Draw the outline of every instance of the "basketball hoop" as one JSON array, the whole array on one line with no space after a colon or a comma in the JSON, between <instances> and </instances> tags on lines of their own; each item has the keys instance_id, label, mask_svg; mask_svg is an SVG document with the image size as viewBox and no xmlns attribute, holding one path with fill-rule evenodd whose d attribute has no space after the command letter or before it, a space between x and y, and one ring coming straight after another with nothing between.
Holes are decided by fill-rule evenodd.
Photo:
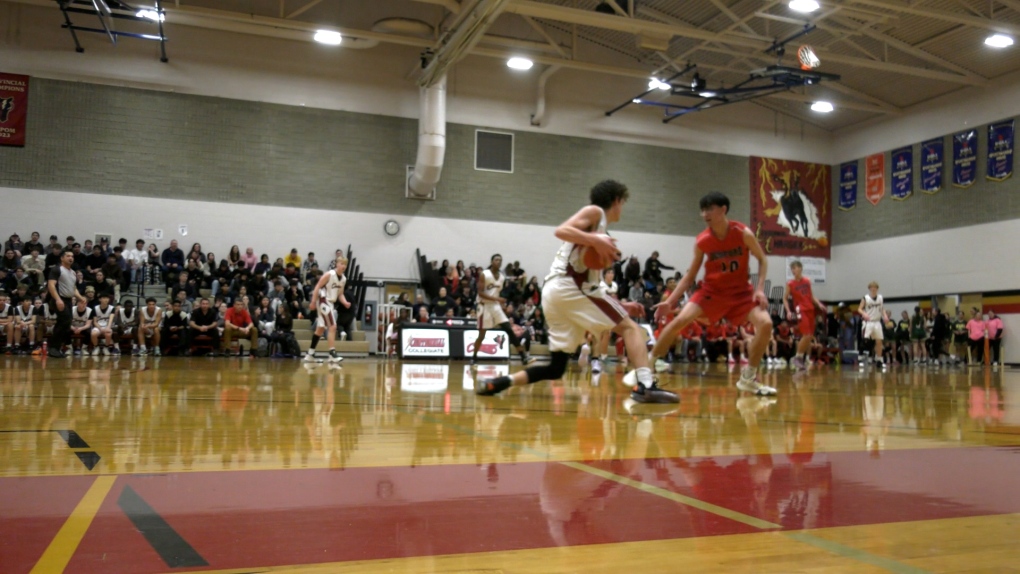
<instances>
[{"instance_id":1,"label":"basketball hoop","mask_svg":"<svg viewBox=\"0 0 1020 574\"><path fill-rule=\"evenodd\" d=\"M798 60L803 70L809 70L817 67L821 64L819 59L810 46L805 44L800 46L797 51Z\"/></svg>"}]
</instances>

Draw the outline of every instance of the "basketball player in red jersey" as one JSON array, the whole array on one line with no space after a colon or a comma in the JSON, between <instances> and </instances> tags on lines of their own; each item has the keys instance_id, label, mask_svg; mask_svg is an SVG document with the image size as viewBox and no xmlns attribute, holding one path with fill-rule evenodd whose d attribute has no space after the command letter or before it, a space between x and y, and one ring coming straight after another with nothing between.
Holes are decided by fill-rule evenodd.
<instances>
[{"instance_id":1,"label":"basketball player in red jersey","mask_svg":"<svg viewBox=\"0 0 1020 574\"><path fill-rule=\"evenodd\" d=\"M772 330L772 321L766 309L768 302L763 286L767 275L767 260L763 250L751 231L744 224L728 219L730 200L721 192L711 192L699 200L700 212L708 228L697 236L692 263L680 283L667 300L656 306L656 318L670 312L698 275L700 269L705 263L705 272L701 288L694 292L689 301L662 331L651 352L654 358L663 356L674 343L677 333L693 321L703 319L712 325L724 317L734 324L742 324L748 321L754 325L755 333L748 351L749 364L742 368L737 388L760 396L775 395L777 390L758 382L757 371ZM758 286L753 288L749 281L749 258L752 254L758 261Z\"/></svg>"},{"instance_id":2,"label":"basketball player in red jersey","mask_svg":"<svg viewBox=\"0 0 1020 574\"><path fill-rule=\"evenodd\" d=\"M807 368L809 354L814 337L816 308L825 314L825 308L813 295L811 284L811 280L802 276L803 266L800 261L794 261L789 265L795 277L787 283L784 291L783 302L787 317L793 317L789 303L791 296L795 307L799 314L798 324L801 337L796 350L796 354L790 363L799 371Z\"/></svg>"}]
</instances>

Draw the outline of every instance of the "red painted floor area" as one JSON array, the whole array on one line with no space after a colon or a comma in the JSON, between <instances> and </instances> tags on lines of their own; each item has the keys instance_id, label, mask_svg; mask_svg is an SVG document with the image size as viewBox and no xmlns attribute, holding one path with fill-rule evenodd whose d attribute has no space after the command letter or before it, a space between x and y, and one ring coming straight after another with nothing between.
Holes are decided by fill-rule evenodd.
<instances>
[{"instance_id":1,"label":"red painted floor area","mask_svg":"<svg viewBox=\"0 0 1020 574\"><path fill-rule=\"evenodd\" d=\"M69 572L121 573L165 571L168 567L119 507L117 501L128 484L215 569L284 565L679 538L753 532L751 527L556 463L515 464L274 471L222 472L122 476L118 479L68 567ZM802 529L1020 512L1020 495L1014 485L1020 473L1020 449L991 447L818 454L646 459L586 463L602 469L794 529ZM3 572L27 572L89 486L91 477L0 479L0 562Z\"/></svg>"},{"instance_id":2,"label":"red painted floor area","mask_svg":"<svg viewBox=\"0 0 1020 574\"><path fill-rule=\"evenodd\" d=\"M68 476L64 477L34 477L0 478L0 572L7 574L26 573L30 571L96 478L89 476Z\"/></svg>"}]
</instances>

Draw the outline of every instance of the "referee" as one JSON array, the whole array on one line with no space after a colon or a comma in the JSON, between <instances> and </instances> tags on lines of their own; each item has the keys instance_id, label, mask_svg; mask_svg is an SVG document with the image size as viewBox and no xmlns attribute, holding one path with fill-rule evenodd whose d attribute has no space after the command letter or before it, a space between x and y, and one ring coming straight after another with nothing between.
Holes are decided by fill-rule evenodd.
<instances>
[{"instance_id":1,"label":"referee","mask_svg":"<svg viewBox=\"0 0 1020 574\"><path fill-rule=\"evenodd\" d=\"M61 251L60 264L51 268L48 277L48 288L51 304L51 310L56 316L56 323L49 343L48 356L56 358L64 358L63 346L70 340L71 314L74 298L85 299L76 289L76 274L71 268L74 261L74 254L72 250L66 248Z\"/></svg>"}]
</instances>

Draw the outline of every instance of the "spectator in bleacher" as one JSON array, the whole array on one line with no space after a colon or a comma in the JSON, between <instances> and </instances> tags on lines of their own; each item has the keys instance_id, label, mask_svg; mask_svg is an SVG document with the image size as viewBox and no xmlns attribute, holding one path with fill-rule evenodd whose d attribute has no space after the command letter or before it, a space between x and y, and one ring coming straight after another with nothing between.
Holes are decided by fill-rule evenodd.
<instances>
[{"instance_id":1,"label":"spectator in bleacher","mask_svg":"<svg viewBox=\"0 0 1020 574\"><path fill-rule=\"evenodd\" d=\"M40 256L40 248L36 246L32 246L29 254L22 257L21 266L24 270L32 279L35 285L42 285L44 282L44 275L46 267L44 258Z\"/></svg>"},{"instance_id":2,"label":"spectator in bleacher","mask_svg":"<svg viewBox=\"0 0 1020 574\"><path fill-rule=\"evenodd\" d=\"M645 323L652 323L654 320L654 308L658 303L660 301L655 300L652 293L648 291L644 291L640 302L643 306L645 310L645 315L644 320L638 322Z\"/></svg>"},{"instance_id":3,"label":"spectator in bleacher","mask_svg":"<svg viewBox=\"0 0 1020 574\"><path fill-rule=\"evenodd\" d=\"M82 245L76 242L72 248L73 259L72 268L76 270L85 270L85 264L86 254L82 252Z\"/></svg>"},{"instance_id":4,"label":"spectator in bleacher","mask_svg":"<svg viewBox=\"0 0 1020 574\"><path fill-rule=\"evenodd\" d=\"M14 274L14 278L17 285L26 284L31 290L35 285L34 279L28 275L23 267L20 266L15 269Z\"/></svg>"},{"instance_id":5,"label":"spectator in bleacher","mask_svg":"<svg viewBox=\"0 0 1020 574\"><path fill-rule=\"evenodd\" d=\"M414 304L412 306L412 316L416 318L420 317L420 311L423 307L426 311L426 316L428 315L429 309L429 305L424 302L424 298L421 293L417 293L416 295Z\"/></svg>"},{"instance_id":6,"label":"spectator in bleacher","mask_svg":"<svg viewBox=\"0 0 1020 574\"><path fill-rule=\"evenodd\" d=\"M252 316L253 321L257 326L260 337L264 337L268 339L271 336L276 317L276 313L273 304L273 300L268 296L262 296L255 307Z\"/></svg>"},{"instance_id":7,"label":"spectator in bleacher","mask_svg":"<svg viewBox=\"0 0 1020 574\"><path fill-rule=\"evenodd\" d=\"M285 267L289 264L293 264L297 268L301 268L302 260L298 252L297 248L292 248L289 254L285 256L283 262Z\"/></svg>"},{"instance_id":8,"label":"spectator in bleacher","mask_svg":"<svg viewBox=\"0 0 1020 574\"><path fill-rule=\"evenodd\" d=\"M255 357L255 353L258 343L258 331L254 324L249 312L242 299L236 299L233 306L226 310L224 321L223 351L225 355L229 355L232 339L239 338L249 339L251 346L249 352L249 357ZM243 356L243 351L239 344L237 357Z\"/></svg>"},{"instance_id":9,"label":"spectator in bleacher","mask_svg":"<svg viewBox=\"0 0 1020 574\"><path fill-rule=\"evenodd\" d=\"M195 306L192 301L188 300L185 292L179 291L176 295L174 301L180 304L181 310L186 314L190 315L195 308Z\"/></svg>"},{"instance_id":10,"label":"spectator in bleacher","mask_svg":"<svg viewBox=\"0 0 1020 574\"><path fill-rule=\"evenodd\" d=\"M82 245L82 252L86 257L92 253L94 245L92 240L86 239Z\"/></svg>"},{"instance_id":11,"label":"spectator in bleacher","mask_svg":"<svg viewBox=\"0 0 1020 574\"><path fill-rule=\"evenodd\" d=\"M255 275L260 273L264 275L266 273L272 268L272 264L270 263L268 254L263 253L260 257L260 260L254 266L252 270Z\"/></svg>"},{"instance_id":12,"label":"spectator in bleacher","mask_svg":"<svg viewBox=\"0 0 1020 574\"><path fill-rule=\"evenodd\" d=\"M177 281L171 286L171 297L176 300L178 292L184 292L187 299L191 300L195 299L197 295L197 291L193 285L189 280L188 272L186 270L180 272L177 277Z\"/></svg>"},{"instance_id":13,"label":"spectator in bleacher","mask_svg":"<svg viewBox=\"0 0 1020 574\"><path fill-rule=\"evenodd\" d=\"M188 326L189 319L187 314L183 312L179 301L173 301L171 305L171 310L164 316L160 341L169 353L174 352L179 356L183 356L189 354L188 349Z\"/></svg>"},{"instance_id":14,"label":"spectator in bleacher","mask_svg":"<svg viewBox=\"0 0 1020 574\"><path fill-rule=\"evenodd\" d=\"M335 256L328 266L327 271L336 269L336 259L340 257L343 253L343 250L337 249L335 252Z\"/></svg>"},{"instance_id":15,"label":"spectator in bleacher","mask_svg":"<svg viewBox=\"0 0 1020 574\"><path fill-rule=\"evenodd\" d=\"M87 252L85 259L85 265L84 270L87 277L90 276L94 277L97 271L101 269L106 262L106 259L99 246L94 246L91 251Z\"/></svg>"},{"instance_id":16,"label":"spectator in bleacher","mask_svg":"<svg viewBox=\"0 0 1020 574\"><path fill-rule=\"evenodd\" d=\"M18 283L14 291L11 296L10 301L13 306L19 306L25 299L31 300L32 296L29 292L29 285L25 283Z\"/></svg>"},{"instance_id":17,"label":"spectator in bleacher","mask_svg":"<svg viewBox=\"0 0 1020 574\"><path fill-rule=\"evenodd\" d=\"M446 316L448 310L456 310L456 305L452 298L447 295L447 291L445 287L440 287L438 296L432 303L430 311L433 316L440 317Z\"/></svg>"},{"instance_id":18,"label":"spectator in bleacher","mask_svg":"<svg viewBox=\"0 0 1020 574\"><path fill-rule=\"evenodd\" d=\"M943 355L949 355L946 346L946 342L951 336L950 322L946 314L937 308L933 310L933 325L931 333L931 356L933 364L937 364L941 360Z\"/></svg>"},{"instance_id":19,"label":"spectator in bleacher","mask_svg":"<svg viewBox=\"0 0 1020 574\"><path fill-rule=\"evenodd\" d=\"M460 278L457 274L456 268L452 267L447 267L447 271L444 277L443 277L441 285L446 288L448 294L459 294L460 290Z\"/></svg>"},{"instance_id":20,"label":"spectator in bleacher","mask_svg":"<svg viewBox=\"0 0 1020 574\"><path fill-rule=\"evenodd\" d=\"M149 283L159 282L157 270L160 270L159 261L160 253L155 243L146 247L144 259L138 256L141 270L136 275L137 280L141 282L145 279L144 274L147 268L149 276Z\"/></svg>"},{"instance_id":21,"label":"spectator in bleacher","mask_svg":"<svg viewBox=\"0 0 1020 574\"><path fill-rule=\"evenodd\" d=\"M952 350L951 359L955 362L965 360L967 355L968 343L967 321L963 310L958 308L956 318L951 321L952 339Z\"/></svg>"},{"instance_id":22,"label":"spectator in bleacher","mask_svg":"<svg viewBox=\"0 0 1020 574\"><path fill-rule=\"evenodd\" d=\"M642 278L645 280L646 284L650 283L653 285L658 281L663 279L662 274L662 269L671 270L676 269L659 261L659 251L653 251L651 255L646 261Z\"/></svg>"},{"instance_id":23,"label":"spectator in bleacher","mask_svg":"<svg viewBox=\"0 0 1020 574\"><path fill-rule=\"evenodd\" d=\"M87 287L91 286L91 282L86 281L84 274L81 270L75 271L76 279L76 288L79 293L84 293Z\"/></svg>"},{"instance_id":24,"label":"spectator in bleacher","mask_svg":"<svg viewBox=\"0 0 1020 574\"><path fill-rule=\"evenodd\" d=\"M258 297L268 294L270 288L270 284L268 280L263 274L256 270L254 274L249 281L247 285L248 289L248 294Z\"/></svg>"},{"instance_id":25,"label":"spectator in bleacher","mask_svg":"<svg viewBox=\"0 0 1020 574\"><path fill-rule=\"evenodd\" d=\"M114 252L107 256L106 261L100 268L104 276L105 281L109 284L113 293L112 301L116 304L119 302L119 293L123 283L123 273L121 268L117 261L117 256Z\"/></svg>"},{"instance_id":26,"label":"spectator in bleacher","mask_svg":"<svg viewBox=\"0 0 1020 574\"><path fill-rule=\"evenodd\" d=\"M231 290L229 282L221 282L218 287L218 290L213 292L214 299L219 300L227 305L232 305L235 295Z\"/></svg>"},{"instance_id":27,"label":"spectator in bleacher","mask_svg":"<svg viewBox=\"0 0 1020 574\"><path fill-rule=\"evenodd\" d=\"M287 288L285 298L286 306L289 310L289 314L293 317L303 318L307 313L307 299L304 290L297 280L292 280Z\"/></svg>"},{"instance_id":28,"label":"spectator in bleacher","mask_svg":"<svg viewBox=\"0 0 1020 574\"><path fill-rule=\"evenodd\" d=\"M422 323L428 323L430 318L429 317L429 310L427 306L422 306L420 307L415 307L416 311L415 316L417 322Z\"/></svg>"},{"instance_id":29,"label":"spectator in bleacher","mask_svg":"<svg viewBox=\"0 0 1020 574\"><path fill-rule=\"evenodd\" d=\"M187 258L193 258L196 253L199 259L204 260L205 256L200 243L194 242L192 246L187 255Z\"/></svg>"},{"instance_id":30,"label":"spectator in bleacher","mask_svg":"<svg viewBox=\"0 0 1020 574\"><path fill-rule=\"evenodd\" d=\"M203 274L200 266L194 258L189 258L184 271L188 273L189 281L195 283L197 288L202 288L206 286L203 280Z\"/></svg>"},{"instance_id":31,"label":"spectator in bleacher","mask_svg":"<svg viewBox=\"0 0 1020 574\"><path fill-rule=\"evenodd\" d=\"M991 356L991 365L998 366L1000 362L1000 354L1001 344L1004 328L1003 322L992 309L988 309L988 319L986 322L986 328L989 339L989 349Z\"/></svg>"},{"instance_id":32,"label":"spectator in bleacher","mask_svg":"<svg viewBox=\"0 0 1020 574\"><path fill-rule=\"evenodd\" d=\"M179 249L177 240L171 240L169 247L162 252L160 259L163 274L166 284L171 285L177 282L178 275L183 271L185 264L185 255L181 249Z\"/></svg>"},{"instance_id":33,"label":"spectator in bleacher","mask_svg":"<svg viewBox=\"0 0 1020 574\"><path fill-rule=\"evenodd\" d=\"M15 269L21 265L21 259L16 254L15 250L6 247L2 261L0 264L3 268L7 269L9 273L13 273Z\"/></svg>"},{"instance_id":34,"label":"spectator in bleacher","mask_svg":"<svg viewBox=\"0 0 1020 574\"><path fill-rule=\"evenodd\" d=\"M288 311L287 306L283 306L278 309L271 340L278 345L273 357L280 358L293 358L300 357L301 350L293 333L293 317Z\"/></svg>"},{"instance_id":35,"label":"spectator in bleacher","mask_svg":"<svg viewBox=\"0 0 1020 574\"><path fill-rule=\"evenodd\" d=\"M244 264L240 250L238 245L233 245L230 250L226 259L229 267L235 272L239 270Z\"/></svg>"},{"instance_id":36,"label":"spectator in bleacher","mask_svg":"<svg viewBox=\"0 0 1020 574\"><path fill-rule=\"evenodd\" d=\"M20 259L24 253L24 243L20 239L17 233L11 235L4 245L5 252L9 250L14 252L15 256Z\"/></svg>"},{"instance_id":37,"label":"spectator in bleacher","mask_svg":"<svg viewBox=\"0 0 1020 574\"><path fill-rule=\"evenodd\" d=\"M121 291L125 291L130 284L130 278L128 266L126 259L124 256L124 250L120 245L114 247L112 255L117 266L120 271L119 278L119 284L121 288Z\"/></svg>"},{"instance_id":38,"label":"spectator in bleacher","mask_svg":"<svg viewBox=\"0 0 1020 574\"><path fill-rule=\"evenodd\" d=\"M18 282L13 272L8 272L7 268L0 267L0 290L10 294L12 292L17 288Z\"/></svg>"},{"instance_id":39,"label":"spectator in bleacher","mask_svg":"<svg viewBox=\"0 0 1020 574\"><path fill-rule=\"evenodd\" d=\"M45 259L45 268L47 271L47 275L49 269L60 264L60 258L63 247L58 244L50 247L49 253L46 254Z\"/></svg>"},{"instance_id":40,"label":"spectator in bleacher","mask_svg":"<svg viewBox=\"0 0 1020 574\"><path fill-rule=\"evenodd\" d=\"M300 280L300 272L297 266L290 263L288 263L284 269L282 274L277 278L283 280L285 284L289 284L293 280Z\"/></svg>"},{"instance_id":41,"label":"spectator in bleacher","mask_svg":"<svg viewBox=\"0 0 1020 574\"><path fill-rule=\"evenodd\" d=\"M219 347L219 332L217 328L217 311L211 308L209 298L202 298L197 309L190 314L189 325L189 339L193 344L197 337L206 336L210 337L212 340L211 344L214 350L213 355Z\"/></svg>"},{"instance_id":42,"label":"spectator in bleacher","mask_svg":"<svg viewBox=\"0 0 1020 574\"><path fill-rule=\"evenodd\" d=\"M229 263L225 260L221 260L217 268L212 273L210 284L210 287L214 296L220 293L220 285L225 285L229 288L235 272L229 267Z\"/></svg>"},{"instance_id":43,"label":"spectator in bleacher","mask_svg":"<svg viewBox=\"0 0 1020 574\"><path fill-rule=\"evenodd\" d=\"M244 267L250 271L253 271L258 259L255 255L253 247L247 247L244 255L241 256L241 260Z\"/></svg>"},{"instance_id":44,"label":"spectator in bleacher","mask_svg":"<svg viewBox=\"0 0 1020 574\"><path fill-rule=\"evenodd\" d=\"M317 263L314 252L309 252L305 260L301 263L299 275L299 279L303 281L306 277L311 269L312 265Z\"/></svg>"},{"instance_id":45,"label":"spectator in bleacher","mask_svg":"<svg viewBox=\"0 0 1020 574\"><path fill-rule=\"evenodd\" d=\"M541 288L538 283L538 279L536 276L532 276L524 288L522 298L525 302L530 301L533 305L537 306L541 304Z\"/></svg>"},{"instance_id":46,"label":"spectator in bleacher","mask_svg":"<svg viewBox=\"0 0 1020 574\"><path fill-rule=\"evenodd\" d=\"M273 288L266 296L271 306L275 310L280 305L286 303L286 291L285 286L289 284L289 282L281 278L272 282Z\"/></svg>"},{"instance_id":47,"label":"spectator in bleacher","mask_svg":"<svg viewBox=\"0 0 1020 574\"><path fill-rule=\"evenodd\" d=\"M94 276L92 284L85 289L88 290L90 286L94 290L97 302L101 294L109 296L113 301L115 294L114 287L107 279L102 269L99 269Z\"/></svg>"},{"instance_id":48,"label":"spectator in bleacher","mask_svg":"<svg viewBox=\"0 0 1020 574\"><path fill-rule=\"evenodd\" d=\"M40 254L44 253L44 247L40 241L40 234L36 231L32 231L30 240L24 243L20 251L22 257L30 254L33 248Z\"/></svg>"}]
</instances>

